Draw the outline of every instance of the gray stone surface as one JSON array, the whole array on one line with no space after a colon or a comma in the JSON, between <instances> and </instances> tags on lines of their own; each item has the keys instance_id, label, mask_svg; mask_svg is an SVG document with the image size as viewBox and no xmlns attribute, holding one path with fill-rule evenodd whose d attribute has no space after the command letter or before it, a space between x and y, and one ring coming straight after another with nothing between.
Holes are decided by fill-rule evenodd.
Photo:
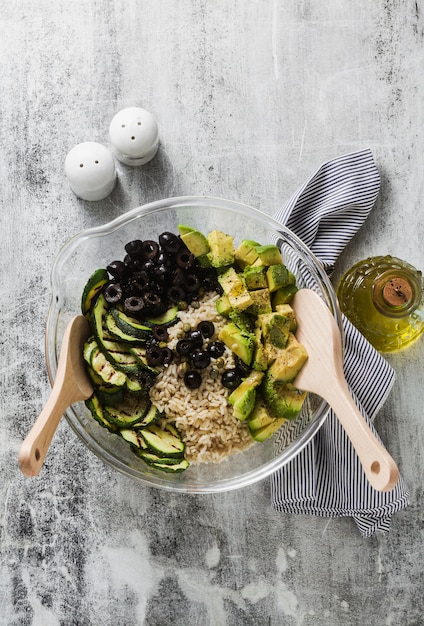
<instances>
[{"instance_id":1,"label":"gray stone surface","mask_svg":"<svg viewBox=\"0 0 424 626\"><path fill-rule=\"evenodd\" d=\"M34 625L257 626L419 625L424 623L423 578L423 342L389 359L397 371L397 383L376 421L382 438L397 461L411 491L411 505L393 518L391 533L363 540L351 519L329 519L278 514L271 509L268 481L230 494L207 496L174 495L142 487L108 468L85 449L63 419L39 478L24 479L16 463L20 443L50 394L44 362L44 327L49 304L49 274L53 259L64 242L83 228L100 224L146 201L177 195L213 195L240 200L272 214L323 160L357 149L371 146L383 178L382 191L371 217L340 258L338 274L361 257L388 252L424 268L423 172L424 164L423 6L421 2L393 0L266 1L146 0L11 0L2 3L0 18L0 192L1 258L0 475L0 625ZM62 171L67 152L80 141L107 141L107 127L114 113L129 105L141 105L156 115L161 131L161 148L155 160L139 170L118 165L119 185L107 200L90 204L73 196Z\"/></svg>"}]
</instances>

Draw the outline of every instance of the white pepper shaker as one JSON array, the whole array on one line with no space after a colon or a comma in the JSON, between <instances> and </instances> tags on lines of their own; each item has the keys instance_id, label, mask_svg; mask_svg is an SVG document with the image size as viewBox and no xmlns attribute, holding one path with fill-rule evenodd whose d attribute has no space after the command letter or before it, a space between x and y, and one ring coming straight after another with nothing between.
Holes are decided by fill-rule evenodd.
<instances>
[{"instance_id":1,"label":"white pepper shaker","mask_svg":"<svg viewBox=\"0 0 424 626\"><path fill-rule=\"evenodd\" d=\"M65 173L72 190L76 195L85 200L92 201L100 200L108 196L112 191L116 182L116 173L114 160L110 151L103 145L96 142L84 142L73 147L65 159Z\"/></svg>"},{"instance_id":2,"label":"white pepper shaker","mask_svg":"<svg viewBox=\"0 0 424 626\"><path fill-rule=\"evenodd\" d=\"M158 126L155 119L151 113L142 108L136 107L129 107L118 112L113 118L109 127L109 135L114 154L118 160L127 165L137 166L145 164L151 160L155 156L159 146L159 137Z\"/></svg>"}]
</instances>

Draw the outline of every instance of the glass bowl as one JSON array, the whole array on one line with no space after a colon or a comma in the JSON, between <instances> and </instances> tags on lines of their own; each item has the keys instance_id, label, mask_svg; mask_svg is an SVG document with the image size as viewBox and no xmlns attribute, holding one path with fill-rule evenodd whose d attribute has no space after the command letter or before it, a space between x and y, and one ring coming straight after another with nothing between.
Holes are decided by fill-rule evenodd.
<instances>
[{"instance_id":1,"label":"glass bowl","mask_svg":"<svg viewBox=\"0 0 424 626\"><path fill-rule=\"evenodd\" d=\"M88 278L94 270L106 266L114 259L122 259L125 253L123 245L134 239L156 239L162 231L177 232L177 224L187 224L205 233L218 229L233 236L236 247L242 239L253 239L262 243L275 243L281 250L284 262L296 276L298 286L311 288L319 294L330 308L342 333L341 319L335 294L323 267L297 236L267 215L253 208L233 201L202 197L180 197L157 201L132 210L102 226L86 230L73 237L61 249L53 265L51 277L52 298L46 327L46 357L48 374L51 382L55 379L62 337L67 324L72 317L79 313L82 292ZM246 451L232 455L221 463L193 464L184 472L175 474L164 473L149 466L134 454L126 441L97 424L83 403L77 403L66 411L67 421L86 446L101 459L115 469L149 486L180 492L203 493L221 492L244 487L266 478L292 459L312 438L325 420L329 408L326 402L310 393L297 420L287 422L274 436L263 443L256 443Z\"/></svg>"}]
</instances>

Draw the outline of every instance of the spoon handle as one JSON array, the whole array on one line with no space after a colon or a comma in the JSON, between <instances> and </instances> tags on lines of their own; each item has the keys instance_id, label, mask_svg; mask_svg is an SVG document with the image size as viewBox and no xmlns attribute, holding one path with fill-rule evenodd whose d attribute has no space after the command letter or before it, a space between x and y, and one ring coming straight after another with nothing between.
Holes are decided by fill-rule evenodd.
<instances>
[{"instance_id":1,"label":"spoon handle","mask_svg":"<svg viewBox=\"0 0 424 626\"><path fill-rule=\"evenodd\" d=\"M392 490L398 481L399 473L396 463L375 435L356 406L347 385L341 379L334 379L332 389L327 388L326 399L335 412L350 439L370 483L376 490L383 492Z\"/></svg>"},{"instance_id":2,"label":"spoon handle","mask_svg":"<svg viewBox=\"0 0 424 626\"><path fill-rule=\"evenodd\" d=\"M23 474L28 477L38 475L40 471L54 434L64 412L72 402L73 390L71 381L64 381L59 379L54 385L50 396L46 404L21 446L18 459L20 468Z\"/></svg>"}]
</instances>

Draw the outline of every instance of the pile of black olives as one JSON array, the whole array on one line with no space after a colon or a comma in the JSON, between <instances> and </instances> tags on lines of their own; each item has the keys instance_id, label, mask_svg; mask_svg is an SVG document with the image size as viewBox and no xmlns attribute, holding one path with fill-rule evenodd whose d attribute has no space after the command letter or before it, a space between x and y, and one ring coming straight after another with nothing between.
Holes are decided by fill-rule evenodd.
<instances>
[{"instance_id":1,"label":"pile of black olives","mask_svg":"<svg viewBox=\"0 0 424 626\"><path fill-rule=\"evenodd\" d=\"M158 241L134 239L125 245L126 254L123 260L112 261L106 268L111 278L104 289L105 299L111 304L122 306L128 315L142 321L149 317L158 317L175 304L184 311L190 303L193 307L197 300L207 291L222 293L215 268L203 268L178 235L171 232L164 232L159 235ZM167 366L176 358L186 365L184 376L184 383L188 389L197 389L202 383L201 370L205 369L214 361L219 365L218 359L224 354L225 346L221 341L213 340L215 329L211 320L200 321L195 329L188 330L183 337L178 340L174 351L167 346L169 335L166 326L156 325L152 327L152 337L146 342L146 361L152 368ZM223 370L221 377L222 385L229 389L235 389L249 372L249 368L236 358L235 368ZM154 384L155 378L154 368L150 371L146 369L141 373L143 386L148 389Z\"/></svg>"},{"instance_id":2,"label":"pile of black olives","mask_svg":"<svg viewBox=\"0 0 424 626\"><path fill-rule=\"evenodd\" d=\"M158 316L164 313L170 306L177 305L184 308L195 300L205 291L219 291L220 287L217 278L217 271L213 268L203 268L185 245L179 236L170 232L164 232L159 235L159 241L138 239L131 241L124 246L126 254L123 260L112 261L106 268L111 278L104 291L105 299L112 304L121 304L126 312L132 316L142 320L145 315Z\"/></svg>"}]
</instances>

